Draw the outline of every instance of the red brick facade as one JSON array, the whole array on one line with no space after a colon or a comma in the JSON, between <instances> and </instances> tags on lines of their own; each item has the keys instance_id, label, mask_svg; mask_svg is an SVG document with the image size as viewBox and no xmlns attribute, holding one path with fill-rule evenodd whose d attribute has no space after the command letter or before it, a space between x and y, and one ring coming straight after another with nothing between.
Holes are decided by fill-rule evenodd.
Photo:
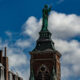
<instances>
[{"instance_id":1,"label":"red brick facade","mask_svg":"<svg viewBox=\"0 0 80 80\"><path fill-rule=\"evenodd\" d=\"M8 58L6 54L6 48L5 48L4 56L3 56L3 51L2 50L0 50L0 63L2 66L0 66L0 67L3 67L3 70L1 71L1 68L0 68L0 72L2 72L0 75L0 80L23 80L22 78L10 71L9 70ZM3 77L2 79L1 77ZM3 72L2 71L3 71ZM2 75L2 76L1 75ZM4 77L3 76L4 76Z\"/></svg>"},{"instance_id":2,"label":"red brick facade","mask_svg":"<svg viewBox=\"0 0 80 80\"><path fill-rule=\"evenodd\" d=\"M41 52L33 52L29 53L31 54L31 62L30 63L32 64L29 64L33 67L34 73L34 75L36 79L34 80L38 80L37 77L41 66L44 65L46 66L48 73L49 71L49 75L50 77L53 67L54 66L57 77L57 80L60 80L61 76L60 63L60 58L61 56L59 52L55 51L56 52L50 51L43 51Z\"/></svg>"}]
</instances>

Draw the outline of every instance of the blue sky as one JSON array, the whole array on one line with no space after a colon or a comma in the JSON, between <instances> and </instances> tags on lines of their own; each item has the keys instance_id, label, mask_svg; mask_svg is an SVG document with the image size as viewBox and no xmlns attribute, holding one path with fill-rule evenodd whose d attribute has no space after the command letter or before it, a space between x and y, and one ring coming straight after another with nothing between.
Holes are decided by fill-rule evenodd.
<instances>
[{"instance_id":1,"label":"blue sky","mask_svg":"<svg viewBox=\"0 0 80 80\"><path fill-rule=\"evenodd\" d=\"M38 32L40 31L41 27L42 7L43 8L45 4L52 5L52 10L49 17L49 29L52 33L52 38L55 43L55 46L57 50L61 52L63 56L61 60L62 68L62 80L80 80L80 65L78 64L79 63L80 56L79 51L80 53L80 0L0 0L0 49L3 49L6 45L8 50L7 50L9 58L9 64L11 69L18 71L18 73L24 77L24 80L28 80L29 74L29 58L30 60L29 51L30 51L36 46L35 42L38 37ZM16 60L19 59L18 61L20 61L17 64ZM25 74L20 74L23 72ZM70 70L72 71L69 71Z\"/></svg>"},{"instance_id":2,"label":"blue sky","mask_svg":"<svg viewBox=\"0 0 80 80\"><path fill-rule=\"evenodd\" d=\"M15 32L18 30L19 33L21 31L21 27L27 19L29 16L37 16L35 17L40 18L42 14L42 13L41 11L45 3L46 5L46 3L52 5L54 10L60 12L68 14L74 13L80 15L80 11L79 13L80 8L79 6L80 0L62 0L64 1L60 3L59 0L38 0L40 1L36 0L0 0L0 27L1 27L0 31L1 29L0 33L2 31L9 30Z\"/></svg>"}]
</instances>

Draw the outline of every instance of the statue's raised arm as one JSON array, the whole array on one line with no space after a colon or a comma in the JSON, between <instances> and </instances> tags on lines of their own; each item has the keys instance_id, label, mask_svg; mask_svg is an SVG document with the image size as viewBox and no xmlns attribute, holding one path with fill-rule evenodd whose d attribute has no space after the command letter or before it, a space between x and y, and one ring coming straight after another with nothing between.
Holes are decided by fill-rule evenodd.
<instances>
[{"instance_id":1,"label":"statue's raised arm","mask_svg":"<svg viewBox=\"0 0 80 80\"><path fill-rule=\"evenodd\" d=\"M43 24L42 28L43 26L42 30L45 30L43 31L47 30L48 24L48 17L50 10L51 12L51 7L48 8L48 5L45 5L43 9Z\"/></svg>"}]
</instances>

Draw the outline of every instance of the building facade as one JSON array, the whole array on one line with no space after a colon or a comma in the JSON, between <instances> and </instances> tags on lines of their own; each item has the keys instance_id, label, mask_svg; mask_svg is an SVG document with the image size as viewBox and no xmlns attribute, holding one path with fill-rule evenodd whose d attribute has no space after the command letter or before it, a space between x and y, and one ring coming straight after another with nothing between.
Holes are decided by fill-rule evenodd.
<instances>
[{"instance_id":1,"label":"building facade","mask_svg":"<svg viewBox=\"0 0 80 80\"><path fill-rule=\"evenodd\" d=\"M6 46L5 48L4 55L3 57L3 52L4 51L0 50L0 80L24 80L16 74L12 73L14 72L9 71L8 58L6 54Z\"/></svg>"},{"instance_id":2,"label":"building facade","mask_svg":"<svg viewBox=\"0 0 80 80\"><path fill-rule=\"evenodd\" d=\"M36 42L36 46L30 53L31 57L30 62L30 80L61 80L61 75L60 60L61 54L55 49L54 44L54 43L51 38L51 34L48 29L48 15L51 9L51 7L47 8L49 7L46 5L45 6L43 9L43 19L42 23L43 21L42 26L42 28L40 32L39 33L39 38Z\"/></svg>"}]
</instances>

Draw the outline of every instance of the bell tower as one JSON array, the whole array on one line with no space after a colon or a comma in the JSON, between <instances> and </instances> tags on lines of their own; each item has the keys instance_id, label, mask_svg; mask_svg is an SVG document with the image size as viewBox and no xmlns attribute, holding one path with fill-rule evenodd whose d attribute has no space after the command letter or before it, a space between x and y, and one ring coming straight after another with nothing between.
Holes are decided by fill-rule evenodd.
<instances>
[{"instance_id":1,"label":"bell tower","mask_svg":"<svg viewBox=\"0 0 80 80\"><path fill-rule=\"evenodd\" d=\"M51 39L51 34L48 29L48 17L50 10L51 12L51 7L48 7L48 5L45 5L42 12L43 12L43 19L42 28L40 32L39 33L39 38L36 42L36 46L30 53L31 57L30 62L30 80L61 80L61 74L60 63L60 59L61 55L54 47L54 43Z\"/></svg>"}]
</instances>

